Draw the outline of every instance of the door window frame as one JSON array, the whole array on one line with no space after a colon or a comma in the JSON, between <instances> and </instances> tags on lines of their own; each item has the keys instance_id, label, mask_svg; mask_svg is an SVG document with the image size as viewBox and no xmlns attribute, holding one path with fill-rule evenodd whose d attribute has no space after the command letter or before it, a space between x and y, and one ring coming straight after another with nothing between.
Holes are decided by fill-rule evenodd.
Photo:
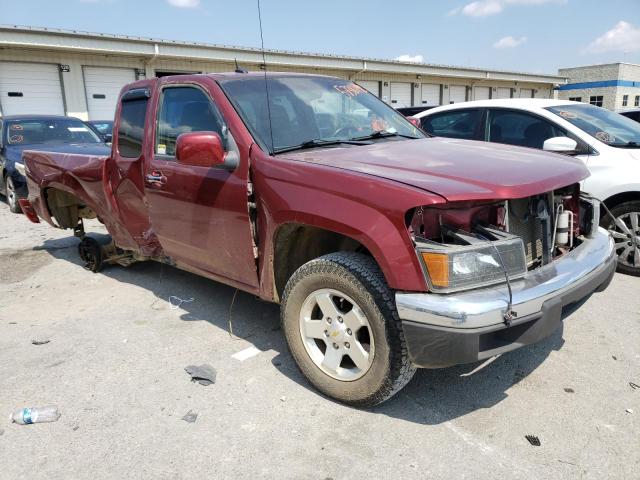
<instances>
[{"instance_id":1,"label":"door window frame","mask_svg":"<svg viewBox=\"0 0 640 480\"><path fill-rule=\"evenodd\" d=\"M429 135L434 137L451 138L463 140L482 141L485 137L485 133L486 109L482 107L466 107L464 108L457 108L435 113L432 115L428 115L420 119L425 121L449 114L458 114L467 112L478 111L480 115L477 126L474 130L474 138L445 137L432 132L428 132L421 123L422 128Z\"/></svg>"},{"instance_id":2,"label":"door window frame","mask_svg":"<svg viewBox=\"0 0 640 480\"><path fill-rule=\"evenodd\" d=\"M153 128L152 151L152 158L168 162L173 162L177 163L176 155L162 154L157 153L157 139L160 116L162 112L164 94L167 89L180 88L194 88L202 92L214 108L214 114L217 115L223 129L230 135L230 131L227 123L220 109L211 94L200 84L196 82L184 82L182 83L170 83L161 86L158 95L158 99ZM226 135L221 135L224 151L228 151Z\"/></svg>"},{"instance_id":3,"label":"door window frame","mask_svg":"<svg viewBox=\"0 0 640 480\"><path fill-rule=\"evenodd\" d=\"M489 123L491 120L491 111L506 111L523 114L526 114L548 123L555 129L563 132L566 137L576 141L577 147L576 153L571 156L588 155L596 155L599 153L586 142L580 138L575 134L551 119L532 111L512 108L508 107L486 107L486 112L484 116L484 141L488 143L499 143L489 141L490 130ZM508 144L503 144L524 148L532 148L524 146ZM543 151L543 149L535 149L538 150Z\"/></svg>"}]
</instances>

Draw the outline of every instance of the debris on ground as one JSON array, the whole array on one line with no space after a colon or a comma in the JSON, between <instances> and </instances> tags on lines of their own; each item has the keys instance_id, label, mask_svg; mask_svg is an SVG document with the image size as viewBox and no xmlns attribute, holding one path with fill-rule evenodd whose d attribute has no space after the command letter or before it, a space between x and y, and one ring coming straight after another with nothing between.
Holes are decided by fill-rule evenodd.
<instances>
[{"instance_id":1,"label":"debris on ground","mask_svg":"<svg viewBox=\"0 0 640 480\"><path fill-rule=\"evenodd\" d=\"M525 435L525 437L529 443L533 446L540 446L541 444L539 437L532 435Z\"/></svg>"},{"instance_id":2,"label":"debris on ground","mask_svg":"<svg viewBox=\"0 0 640 480\"><path fill-rule=\"evenodd\" d=\"M634 389L639 389L640 387L640 385L637 384L633 382L629 382L629 386L633 389L636 390Z\"/></svg>"},{"instance_id":3,"label":"debris on ground","mask_svg":"<svg viewBox=\"0 0 640 480\"><path fill-rule=\"evenodd\" d=\"M192 365L185 367L185 370L191 377L192 382L197 382L204 386L207 386L211 384L215 383L217 375L216 369L211 366L207 364L203 364L199 366Z\"/></svg>"},{"instance_id":4,"label":"debris on ground","mask_svg":"<svg viewBox=\"0 0 640 480\"><path fill-rule=\"evenodd\" d=\"M280 396L280 401L282 402L286 402L286 398L287 397L283 396L281 398Z\"/></svg>"},{"instance_id":5,"label":"debris on ground","mask_svg":"<svg viewBox=\"0 0 640 480\"><path fill-rule=\"evenodd\" d=\"M48 339L34 339L30 342L34 345L43 345L48 343L51 341Z\"/></svg>"},{"instance_id":6,"label":"debris on ground","mask_svg":"<svg viewBox=\"0 0 640 480\"><path fill-rule=\"evenodd\" d=\"M565 388L564 387L564 391L567 393L575 393L574 389L569 387Z\"/></svg>"},{"instance_id":7,"label":"debris on ground","mask_svg":"<svg viewBox=\"0 0 640 480\"><path fill-rule=\"evenodd\" d=\"M629 408L625 410L627 412L625 413L633 414L633 409Z\"/></svg>"},{"instance_id":8,"label":"debris on ground","mask_svg":"<svg viewBox=\"0 0 640 480\"><path fill-rule=\"evenodd\" d=\"M192 297L188 299L183 299L177 296L173 295L169 297L170 308L173 310L176 310L180 308L183 303L189 303L194 301L194 298Z\"/></svg>"},{"instance_id":9,"label":"debris on ground","mask_svg":"<svg viewBox=\"0 0 640 480\"><path fill-rule=\"evenodd\" d=\"M14 411L11 417L12 422L23 425L38 423L57 422L61 416L57 408L53 406L48 406L44 407L38 407L22 408Z\"/></svg>"},{"instance_id":10,"label":"debris on ground","mask_svg":"<svg viewBox=\"0 0 640 480\"><path fill-rule=\"evenodd\" d=\"M182 420L186 421L188 423L193 423L196 421L198 414L199 413L194 412L191 410L189 410L182 418Z\"/></svg>"},{"instance_id":11,"label":"debris on ground","mask_svg":"<svg viewBox=\"0 0 640 480\"><path fill-rule=\"evenodd\" d=\"M617 357L614 355L612 355L612 359L615 360L617 360Z\"/></svg>"}]
</instances>

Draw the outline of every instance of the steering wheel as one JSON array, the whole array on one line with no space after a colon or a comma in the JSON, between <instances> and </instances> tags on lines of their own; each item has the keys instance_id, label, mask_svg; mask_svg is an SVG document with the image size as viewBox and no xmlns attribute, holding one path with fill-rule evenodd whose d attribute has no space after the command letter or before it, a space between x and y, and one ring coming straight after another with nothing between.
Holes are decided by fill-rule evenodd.
<instances>
[{"instance_id":1,"label":"steering wheel","mask_svg":"<svg viewBox=\"0 0 640 480\"><path fill-rule=\"evenodd\" d=\"M340 137L345 136L349 138L353 137L352 133L356 133L358 132L357 127L353 126L345 126L339 128L334 132L332 136L340 138Z\"/></svg>"}]
</instances>

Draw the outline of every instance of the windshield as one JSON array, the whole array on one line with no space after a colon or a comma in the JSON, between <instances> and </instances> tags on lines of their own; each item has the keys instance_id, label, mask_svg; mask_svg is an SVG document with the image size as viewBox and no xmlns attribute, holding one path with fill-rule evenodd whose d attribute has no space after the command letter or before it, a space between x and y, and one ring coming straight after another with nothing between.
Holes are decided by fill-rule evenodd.
<instances>
[{"instance_id":1,"label":"windshield","mask_svg":"<svg viewBox=\"0 0 640 480\"><path fill-rule=\"evenodd\" d=\"M600 107L586 104L576 104L574 105L564 105L546 108L550 111L579 128L603 143L616 147L634 146L640 146L640 124L623 116Z\"/></svg>"},{"instance_id":2,"label":"windshield","mask_svg":"<svg viewBox=\"0 0 640 480\"><path fill-rule=\"evenodd\" d=\"M268 81L269 108L268 108L264 77L247 77L222 80L220 84L253 134L264 149L276 152L311 143L316 144L367 139L392 137L401 138L425 138L424 134L393 109L355 83L334 78L307 76L285 76L279 77L269 76ZM271 123L272 134L269 127Z\"/></svg>"},{"instance_id":3,"label":"windshield","mask_svg":"<svg viewBox=\"0 0 640 480\"><path fill-rule=\"evenodd\" d=\"M7 145L15 145L51 144L88 143L102 143L102 140L82 121L75 119L34 119L16 120L8 121L7 130Z\"/></svg>"}]
</instances>

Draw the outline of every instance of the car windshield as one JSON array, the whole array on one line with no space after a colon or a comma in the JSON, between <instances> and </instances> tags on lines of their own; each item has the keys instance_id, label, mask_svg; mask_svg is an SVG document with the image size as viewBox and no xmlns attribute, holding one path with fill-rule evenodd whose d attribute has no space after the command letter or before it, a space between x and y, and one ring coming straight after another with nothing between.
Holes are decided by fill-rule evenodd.
<instances>
[{"instance_id":1,"label":"car windshield","mask_svg":"<svg viewBox=\"0 0 640 480\"><path fill-rule=\"evenodd\" d=\"M86 143L102 143L102 140L82 121L75 119L36 119L14 120L8 121L7 130L7 145L15 145L53 144Z\"/></svg>"},{"instance_id":2,"label":"car windshield","mask_svg":"<svg viewBox=\"0 0 640 480\"><path fill-rule=\"evenodd\" d=\"M95 122L90 122L90 123L99 133L104 135L107 134L112 134L113 122L97 122L93 121Z\"/></svg>"},{"instance_id":3,"label":"car windshield","mask_svg":"<svg viewBox=\"0 0 640 480\"><path fill-rule=\"evenodd\" d=\"M636 147L640 146L640 124L623 116L600 107L586 104L573 104L550 107L546 108L550 111L579 128L603 143L616 147Z\"/></svg>"},{"instance_id":4,"label":"car windshield","mask_svg":"<svg viewBox=\"0 0 640 480\"><path fill-rule=\"evenodd\" d=\"M363 88L349 81L326 77L304 76L267 76L268 89L265 89L265 77L248 76L221 80L219 83L258 142L267 150L275 152L342 142L354 142L387 138L424 138L425 134L415 127L402 116ZM270 102L267 106L267 93Z\"/></svg>"}]
</instances>

